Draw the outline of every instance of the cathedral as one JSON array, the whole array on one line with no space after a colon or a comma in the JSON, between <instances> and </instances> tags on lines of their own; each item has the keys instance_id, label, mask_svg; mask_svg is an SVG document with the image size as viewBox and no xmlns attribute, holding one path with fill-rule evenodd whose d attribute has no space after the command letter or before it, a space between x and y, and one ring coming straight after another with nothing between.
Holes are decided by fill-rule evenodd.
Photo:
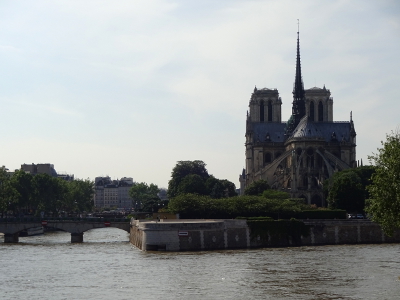
<instances>
[{"instance_id":1,"label":"cathedral","mask_svg":"<svg viewBox=\"0 0 400 300\"><path fill-rule=\"evenodd\" d=\"M351 112L349 121L333 121L333 100L329 89L315 87L305 90L302 79L300 57L299 32L297 32L297 53L295 79L293 91L292 114L287 122L281 122L281 108L282 102L277 89L264 88L260 89L254 88L249 103L249 109L247 113L245 152L246 157L245 168L239 178L241 195L246 187L258 180L266 180L272 188L287 192L294 198L305 198L308 204L314 204L319 207L326 206L322 185L334 172L358 166L356 160L356 134Z\"/></svg>"}]
</instances>

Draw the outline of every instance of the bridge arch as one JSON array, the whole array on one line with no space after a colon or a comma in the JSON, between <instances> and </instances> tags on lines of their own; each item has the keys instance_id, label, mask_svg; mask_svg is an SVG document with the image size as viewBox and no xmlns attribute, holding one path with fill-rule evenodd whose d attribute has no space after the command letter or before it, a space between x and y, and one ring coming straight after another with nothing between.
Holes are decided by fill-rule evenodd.
<instances>
[{"instance_id":1,"label":"bridge arch","mask_svg":"<svg viewBox=\"0 0 400 300\"><path fill-rule=\"evenodd\" d=\"M20 220L13 220L5 222L0 222L0 232L4 232L4 243L17 243L19 240L19 233L23 230L44 225L49 228L54 228L71 233L71 243L78 243L83 242L83 233L89 230L99 228L112 227L121 229L129 233L130 231L130 220L126 219L98 220L82 219L72 220L60 219L42 220L38 219L32 220L18 219Z\"/></svg>"}]
</instances>

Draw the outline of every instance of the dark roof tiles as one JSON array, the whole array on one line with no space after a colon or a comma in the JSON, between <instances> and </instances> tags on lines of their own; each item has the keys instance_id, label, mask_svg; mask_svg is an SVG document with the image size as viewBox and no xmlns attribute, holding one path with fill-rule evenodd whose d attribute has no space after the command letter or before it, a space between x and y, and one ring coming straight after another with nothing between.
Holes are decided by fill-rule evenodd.
<instances>
[{"instance_id":1,"label":"dark roof tiles","mask_svg":"<svg viewBox=\"0 0 400 300\"><path fill-rule=\"evenodd\" d=\"M327 142L338 141L338 142L345 141L350 141L351 135L351 122L312 122L309 117L304 116L289 138L295 138L293 139L302 138L324 140ZM284 142L286 139L285 134L286 123L251 123L254 135L253 136L255 142Z\"/></svg>"},{"instance_id":2,"label":"dark roof tiles","mask_svg":"<svg viewBox=\"0 0 400 300\"><path fill-rule=\"evenodd\" d=\"M293 132L291 138L323 138L326 142L333 141L350 141L351 126L350 122L315 122L311 121L309 117L305 115L300 122Z\"/></svg>"},{"instance_id":3,"label":"dark roof tiles","mask_svg":"<svg viewBox=\"0 0 400 300\"><path fill-rule=\"evenodd\" d=\"M257 143L257 141L262 142L266 141L273 142L284 142L285 138L284 134L286 125L286 123L275 123L271 122L273 123L254 123L252 124L254 135L254 139ZM269 140L266 139L269 134Z\"/></svg>"}]
</instances>

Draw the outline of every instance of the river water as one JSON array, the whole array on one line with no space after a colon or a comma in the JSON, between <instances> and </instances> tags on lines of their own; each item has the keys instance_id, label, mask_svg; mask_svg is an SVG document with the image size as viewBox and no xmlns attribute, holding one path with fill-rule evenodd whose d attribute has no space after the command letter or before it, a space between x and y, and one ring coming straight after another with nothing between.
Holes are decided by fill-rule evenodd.
<instances>
[{"instance_id":1,"label":"river water","mask_svg":"<svg viewBox=\"0 0 400 300\"><path fill-rule=\"evenodd\" d=\"M31 300L62 299L191 299L389 299L400 299L400 244L327 246L288 248L270 248L246 250L171 253L165 252L143 252L133 247L128 241L128 234L121 230L112 228L90 230L84 234L84 244L70 244L70 233L60 232L53 232L38 236L20 238L19 244L5 244L0 241L0 299L27 299Z\"/></svg>"}]
</instances>

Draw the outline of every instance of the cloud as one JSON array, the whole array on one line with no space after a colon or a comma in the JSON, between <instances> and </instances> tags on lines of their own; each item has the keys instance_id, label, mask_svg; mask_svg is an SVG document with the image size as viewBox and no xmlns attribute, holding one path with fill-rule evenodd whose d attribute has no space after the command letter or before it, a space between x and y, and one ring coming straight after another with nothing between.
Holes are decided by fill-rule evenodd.
<instances>
[{"instance_id":1,"label":"cloud","mask_svg":"<svg viewBox=\"0 0 400 300\"><path fill-rule=\"evenodd\" d=\"M3 52L19 52L22 50L20 49L19 49L13 46L9 45L0 45L0 51Z\"/></svg>"},{"instance_id":2,"label":"cloud","mask_svg":"<svg viewBox=\"0 0 400 300\"><path fill-rule=\"evenodd\" d=\"M253 87L277 88L283 101L282 119L287 120L291 112L292 91L295 69L297 19L300 19L300 38L303 78L306 88L327 85L334 99L334 120L347 120L352 109L358 136L358 156L364 157L376 148L387 132L398 125L397 87L400 77L399 7L396 1L301 1L181 1L154 0L140 1L34 1L1 3L0 20L1 57L0 96L4 123L13 125L12 129L0 128L2 151L7 151L4 162L50 162L82 177L108 173L113 176L130 176L165 186L176 160L201 159L208 163L211 173L236 182L244 161L245 114ZM35 145L32 155L13 149L24 145L27 140Z\"/></svg>"}]
</instances>

